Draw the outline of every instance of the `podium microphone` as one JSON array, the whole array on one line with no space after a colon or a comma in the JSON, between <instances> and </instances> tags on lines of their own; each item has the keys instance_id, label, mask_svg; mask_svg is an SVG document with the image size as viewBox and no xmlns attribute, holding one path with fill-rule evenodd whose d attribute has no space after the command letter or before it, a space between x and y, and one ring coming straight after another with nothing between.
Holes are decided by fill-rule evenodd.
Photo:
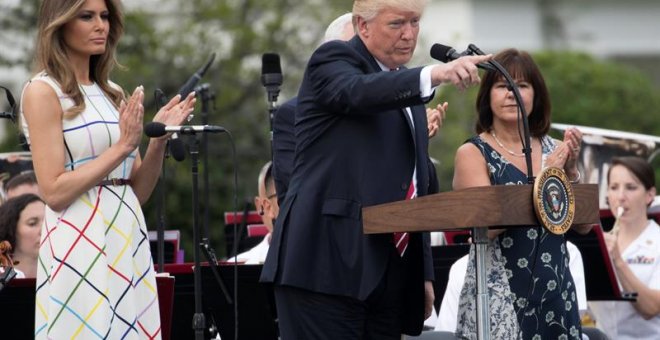
<instances>
[{"instance_id":1,"label":"podium microphone","mask_svg":"<svg viewBox=\"0 0 660 340\"><path fill-rule=\"evenodd\" d=\"M459 54L454 48L444 45L436 43L431 47L430 54L432 58L442 62L447 63L467 55L472 55L474 51L471 48ZM488 63L482 63L475 65L479 68L492 71L498 71L495 67Z\"/></svg>"}]
</instances>

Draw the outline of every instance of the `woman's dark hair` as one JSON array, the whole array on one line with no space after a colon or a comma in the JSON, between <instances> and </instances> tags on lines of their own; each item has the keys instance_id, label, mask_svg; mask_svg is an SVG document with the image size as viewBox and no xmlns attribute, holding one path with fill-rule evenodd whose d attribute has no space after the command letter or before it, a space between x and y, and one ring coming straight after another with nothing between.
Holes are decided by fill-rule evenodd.
<instances>
[{"instance_id":1,"label":"woman's dark hair","mask_svg":"<svg viewBox=\"0 0 660 340\"><path fill-rule=\"evenodd\" d=\"M20 217L21 212L30 204L36 201L44 201L38 196L30 193L11 198L0 206L0 241L5 240L9 241L14 251L16 250L16 239L17 227Z\"/></svg>"},{"instance_id":2,"label":"woman's dark hair","mask_svg":"<svg viewBox=\"0 0 660 340\"><path fill-rule=\"evenodd\" d=\"M37 180L34 171L30 170L16 175L10 178L5 185L5 191L8 192L13 189L22 185L37 185Z\"/></svg>"},{"instance_id":3,"label":"woman's dark hair","mask_svg":"<svg viewBox=\"0 0 660 340\"><path fill-rule=\"evenodd\" d=\"M493 59L503 66L514 80L523 80L530 83L534 90L533 110L528 117L530 134L534 137L542 137L548 133L550 127L551 105L548 90L541 72L529 53L515 49L505 49L495 55ZM493 123L493 113L491 107L491 99L490 92L495 83L503 79L499 72L489 70L483 75L477 97L476 106L478 114L477 121L475 127L477 134L490 131Z\"/></svg>"},{"instance_id":4,"label":"woman's dark hair","mask_svg":"<svg viewBox=\"0 0 660 340\"><path fill-rule=\"evenodd\" d=\"M611 169L617 165L621 165L630 171L642 183L647 191L655 186L655 174L651 165L643 158L636 156L624 156L622 157L614 157L611 161L610 167L607 174L607 180L609 184Z\"/></svg>"}]
</instances>

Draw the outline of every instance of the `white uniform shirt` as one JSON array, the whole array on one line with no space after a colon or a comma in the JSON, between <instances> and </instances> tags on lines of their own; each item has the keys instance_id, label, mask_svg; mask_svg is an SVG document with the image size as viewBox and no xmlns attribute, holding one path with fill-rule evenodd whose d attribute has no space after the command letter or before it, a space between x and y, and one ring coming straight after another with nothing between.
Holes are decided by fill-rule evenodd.
<instances>
[{"instance_id":1,"label":"white uniform shirt","mask_svg":"<svg viewBox=\"0 0 660 340\"><path fill-rule=\"evenodd\" d=\"M237 262L241 264L264 264L268 252L270 241L271 235L269 232L259 244L247 251L238 255L237 256ZM235 257L233 257L229 259L228 258L227 262L232 263L235 261Z\"/></svg>"},{"instance_id":2,"label":"white uniform shirt","mask_svg":"<svg viewBox=\"0 0 660 340\"><path fill-rule=\"evenodd\" d=\"M645 320L634 308L630 302L614 301L590 302L591 308L595 315L597 326L603 330L611 339L624 340L660 340L660 314L649 320ZM651 220L645 229L636 240L632 242L621 255L637 278L650 288L656 290L660 290L660 227L655 221Z\"/></svg>"}]
</instances>

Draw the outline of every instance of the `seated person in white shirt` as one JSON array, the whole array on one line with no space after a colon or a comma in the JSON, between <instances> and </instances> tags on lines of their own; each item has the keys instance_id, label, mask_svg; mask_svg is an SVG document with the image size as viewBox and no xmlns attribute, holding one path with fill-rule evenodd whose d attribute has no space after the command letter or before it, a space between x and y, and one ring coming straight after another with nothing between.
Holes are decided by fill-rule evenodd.
<instances>
[{"instance_id":1,"label":"seated person in white shirt","mask_svg":"<svg viewBox=\"0 0 660 340\"><path fill-rule=\"evenodd\" d=\"M255 206L265 225L269 232L259 244L251 249L227 260L228 262L232 262L236 261L245 264L263 264L267 254L272 234L274 221L279 212L279 208L272 173L272 164L269 160L261 169L258 179L258 195L254 199Z\"/></svg>"},{"instance_id":2,"label":"seated person in white shirt","mask_svg":"<svg viewBox=\"0 0 660 340\"><path fill-rule=\"evenodd\" d=\"M636 302L622 301L591 301L590 305L595 317L596 325L613 339L622 340L660 340L660 226L653 220L647 218L647 209L652 203L657 192L655 185L655 170L644 158L629 156L613 158L608 173L607 199L612 213L617 217L619 209L621 213L612 231L604 235L606 244L620 288L624 292L637 292Z\"/></svg>"},{"instance_id":3,"label":"seated person in white shirt","mask_svg":"<svg viewBox=\"0 0 660 340\"><path fill-rule=\"evenodd\" d=\"M468 254L454 262L450 269L447 287L441 303L440 310L437 319L435 330L440 331L446 331L454 333L456 330L459 298L464 281L468 263ZM575 283L579 310L581 314L587 311L587 305L585 281L583 263L581 254L577 246L568 241L566 242L570 260L569 265L569 269Z\"/></svg>"}]
</instances>

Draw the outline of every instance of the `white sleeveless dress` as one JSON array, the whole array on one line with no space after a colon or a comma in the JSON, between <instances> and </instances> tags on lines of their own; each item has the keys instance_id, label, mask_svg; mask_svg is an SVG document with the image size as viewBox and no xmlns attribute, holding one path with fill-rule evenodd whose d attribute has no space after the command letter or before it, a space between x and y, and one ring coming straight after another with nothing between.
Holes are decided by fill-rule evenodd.
<instances>
[{"instance_id":1,"label":"white sleeveless dress","mask_svg":"<svg viewBox=\"0 0 660 340\"><path fill-rule=\"evenodd\" d=\"M94 186L64 210L57 212L47 207L42 228L36 288L35 339L161 339L160 319L154 270L144 217L138 200L130 186L126 185ZM97 85L80 85L86 104L85 111L71 119L63 118L63 129L65 149L65 171L71 171L93 160L119 139L118 112ZM56 91L64 112L73 105L73 101L63 94L58 84L42 72L30 81L44 81ZM137 150L109 174L107 178L129 178ZM29 141L26 119L22 119L24 132Z\"/></svg>"}]
</instances>

